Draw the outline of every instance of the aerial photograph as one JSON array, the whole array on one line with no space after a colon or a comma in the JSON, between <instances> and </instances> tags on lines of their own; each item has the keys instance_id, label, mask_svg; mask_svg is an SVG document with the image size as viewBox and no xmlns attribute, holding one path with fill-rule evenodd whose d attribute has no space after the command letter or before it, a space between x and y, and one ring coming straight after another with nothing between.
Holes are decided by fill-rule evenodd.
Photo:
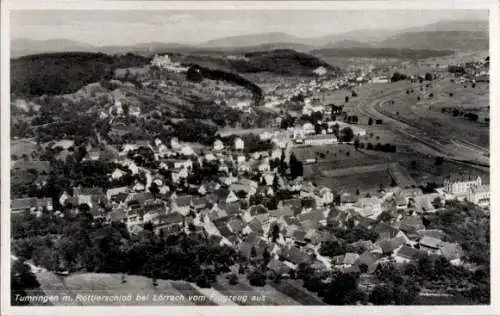
<instances>
[{"instance_id":1,"label":"aerial photograph","mask_svg":"<svg viewBox=\"0 0 500 316\"><path fill-rule=\"evenodd\" d=\"M426 305L490 305L490 47L488 10L329 10L14 10L10 11L10 211L10 302L12 306L137 306Z\"/></svg>"}]
</instances>

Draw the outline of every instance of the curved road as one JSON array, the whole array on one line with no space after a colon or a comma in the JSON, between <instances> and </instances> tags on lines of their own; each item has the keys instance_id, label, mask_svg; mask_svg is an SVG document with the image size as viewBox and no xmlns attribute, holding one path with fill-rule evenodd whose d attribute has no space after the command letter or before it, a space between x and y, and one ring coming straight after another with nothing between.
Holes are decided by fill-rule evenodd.
<instances>
[{"instance_id":1,"label":"curved road","mask_svg":"<svg viewBox=\"0 0 500 316\"><path fill-rule=\"evenodd\" d=\"M406 136L414 140L420 146L416 146L416 150L428 155L440 156L452 160L458 160L467 163L478 164L484 166L489 164L488 152L485 148L455 139L451 139L451 144L442 142L432 137L428 136L425 131L402 121L386 115L378 111L376 107L383 103L388 101L390 97L406 91L406 88L402 90L398 89L376 95L375 99L365 101L369 102L359 102L354 106L358 112L366 116L383 120L389 128ZM480 151L481 155L477 155L478 151Z\"/></svg>"}]
</instances>

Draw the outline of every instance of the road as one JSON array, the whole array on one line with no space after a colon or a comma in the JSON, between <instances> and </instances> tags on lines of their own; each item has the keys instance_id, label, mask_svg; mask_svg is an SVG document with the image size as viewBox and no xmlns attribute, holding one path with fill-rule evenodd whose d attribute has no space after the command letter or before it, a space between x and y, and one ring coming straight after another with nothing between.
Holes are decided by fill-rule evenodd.
<instances>
[{"instance_id":1,"label":"road","mask_svg":"<svg viewBox=\"0 0 500 316\"><path fill-rule=\"evenodd\" d=\"M416 150L427 155L439 156L453 160L457 160L474 164L479 164L483 166L489 166L489 161L488 152L485 152L485 148L471 144L465 141L454 139L450 139L451 143L446 143L428 135L425 131L402 120L405 119L396 119L377 110L377 107L386 102L393 96L405 92L400 89L392 89L388 92L382 93L374 98L365 102L358 102L355 106L356 110L363 115L377 119L381 119L388 128L403 135L415 141L420 146L415 146Z\"/></svg>"}]
</instances>

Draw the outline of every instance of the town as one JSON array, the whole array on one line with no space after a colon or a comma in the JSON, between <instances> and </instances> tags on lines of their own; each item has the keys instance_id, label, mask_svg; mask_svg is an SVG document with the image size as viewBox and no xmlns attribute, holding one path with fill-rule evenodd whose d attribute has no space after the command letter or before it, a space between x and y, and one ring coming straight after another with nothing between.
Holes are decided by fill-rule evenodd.
<instances>
[{"instance_id":1,"label":"town","mask_svg":"<svg viewBox=\"0 0 500 316\"><path fill-rule=\"evenodd\" d=\"M199 304L218 304L209 300L216 292L229 296L243 292L258 296L264 287L268 297L262 300L226 302L241 305L277 305L422 304L449 299L465 304L489 304L489 102L483 98L489 90L489 56L439 57L381 66L363 62L341 70L321 66L312 68L310 76L288 76L254 73L244 75L244 80L206 71L201 61L196 69L182 54L155 54L141 67L133 60L134 65L115 69L111 77L55 94L45 93L23 98L25 86L13 89L11 112L11 244L13 263L25 262L42 285L33 292L60 286L62 294L74 283L117 277L116 288L141 284L150 290L167 289L171 294L200 293L208 298ZM240 62L246 59L233 52L226 60ZM120 63L126 65L131 55L123 55ZM463 96L470 104L456 105Z\"/></svg>"}]
</instances>

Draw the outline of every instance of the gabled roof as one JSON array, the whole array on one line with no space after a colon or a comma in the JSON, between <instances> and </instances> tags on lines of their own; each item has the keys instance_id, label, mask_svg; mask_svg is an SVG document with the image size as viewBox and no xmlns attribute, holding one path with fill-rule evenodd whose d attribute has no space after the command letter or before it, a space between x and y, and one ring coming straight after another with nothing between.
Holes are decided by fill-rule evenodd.
<instances>
[{"instance_id":1,"label":"gabled roof","mask_svg":"<svg viewBox=\"0 0 500 316\"><path fill-rule=\"evenodd\" d=\"M410 260L416 260L419 258L420 254L419 250L405 245L404 246L400 248L396 254L399 258L400 257Z\"/></svg>"},{"instance_id":2,"label":"gabled roof","mask_svg":"<svg viewBox=\"0 0 500 316\"><path fill-rule=\"evenodd\" d=\"M295 214L299 214L302 209L302 203L300 199L286 199L288 200L283 200L282 203L283 206L290 206Z\"/></svg>"},{"instance_id":3,"label":"gabled roof","mask_svg":"<svg viewBox=\"0 0 500 316\"><path fill-rule=\"evenodd\" d=\"M398 232L398 229L395 228L388 225L384 223L378 223L373 229L373 231L380 235L381 237L386 238L391 238L396 236Z\"/></svg>"},{"instance_id":4,"label":"gabled roof","mask_svg":"<svg viewBox=\"0 0 500 316\"><path fill-rule=\"evenodd\" d=\"M76 187L73 192L74 192L73 196L84 195L104 195L103 189L99 187L89 188Z\"/></svg>"},{"instance_id":5,"label":"gabled roof","mask_svg":"<svg viewBox=\"0 0 500 316\"><path fill-rule=\"evenodd\" d=\"M283 249L282 253L282 257L286 260L291 262L295 264L299 264L306 261L307 257L301 252L299 248L293 246L288 248Z\"/></svg>"},{"instance_id":6,"label":"gabled roof","mask_svg":"<svg viewBox=\"0 0 500 316\"><path fill-rule=\"evenodd\" d=\"M237 233L237 234L241 232L245 226L245 225L242 220L237 219L233 218L235 219L231 219L227 224L233 233Z\"/></svg>"},{"instance_id":7,"label":"gabled roof","mask_svg":"<svg viewBox=\"0 0 500 316\"><path fill-rule=\"evenodd\" d=\"M159 219L159 223L158 226L164 225L167 224L174 224L181 223L184 221L184 217L182 214L175 212L171 212L173 213L159 215L161 216L157 219Z\"/></svg>"},{"instance_id":8,"label":"gabled roof","mask_svg":"<svg viewBox=\"0 0 500 316\"><path fill-rule=\"evenodd\" d=\"M343 259L343 264L350 265L354 265L360 256L358 254L354 253L346 253Z\"/></svg>"},{"instance_id":9,"label":"gabled roof","mask_svg":"<svg viewBox=\"0 0 500 316\"><path fill-rule=\"evenodd\" d=\"M307 233L302 230L296 230L295 232L294 230L293 236L295 240L300 242L304 242L304 239L306 235L306 234Z\"/></svg>"},{"instance_id":10,"label":"gabled roof","mask_svg":"<svg viewBox=\"0 0 500 316\"><path fill-rule=\"evenodd\" d=\"M431 248L439 248L440 246L443 242L439 239L427 236L423 236L419 241L419 244L426 247Z\"/></svg>"},{"instance_id":11,"label":"gabled roof","mask_svg":"<svg viewBox=\"0 0 500 316\"><path fill-rule=\"evenodd\" d=\"M250 215L255 216L262 214L268 214L268 209L264 206L260 204L258 205L254 205L250 207L249 211Z\"/></svg>"},{"instance_id":12,"label":"gabled roof","mask_svg":"<svg viewBox=\"0 0 500 316\"><path fill-rule=\"evenodd\" d=\"M389 239L385 239L377 243L380 248L382 249L383 253L390 253L399 247L405 244L406 242L405 238L403 237L397 237Z\"/></svg>"},{"instance_id":13,"label":"gabled roof","mask_svg":"<svg viewBox=\"0 0 500 316\"><path fill-rule=\"evenodd\" d=\"M192 195L182 195L176 197L178 198L174 199L175 204L179 207L183 207L190 206L194 198Z\"/></svg>"},{"instance_id":14,"label":"gabled roof","mask_svg":"<svg viewBox=\"0 0 500 316\"><path fill-rule=\"evenodd\" d=\"M314 222L318 222L326 219L323 212L321 211L311 211L311 212L303 214L298 215L298 220L301 222L309 220Z\"/></svg>"},{"instance_id":15,"label":"gabled roof","mask_svg":"<svg viewBox=\"0 0 500 316\"><path fill-rule=\"evenodd\" d=\"M232 215L239 214L241 209L240 208L240 203L238 202L234 202L232 203L228 203L224 204L221 208L229 215Z\"/></svg>"},{"instance_id":16,"label":"gabled roof","mask_svg":"<svg viewBox=\"0 0 500 316\"><path fill-rule=\"evenodd\" d=\"M368 273L373 273L378 265L378 261L377 258L372 255L369 251L365 251L367 252L362 253L356 261L356 265L359 267L361 264L365 264L368 268Z\"/></svg>"},{"instance_id":17,"label":"gabled roof","mask_svg":"<svg viewBox=\"0 0 500 316\"><path fill-rule=\"evenodd\" d=\"M269 215L273 217L279 218L283 216L293 216L294 214L292 208L289 206L284 206L275 210L271 210L269 211Z\"/></svg>"},{"instance_id":18,"label":"gabled roof","mask_svg":"<svg viewBox=\"0 0 500 316\"><path fill-rule=\"evenodd\" d=\"M461 258L462 250L459 244L455 243L453 243L443 242L439 248L442 254L446 259L451 260L457 259Z\"/></svg>"}]
</instances>

